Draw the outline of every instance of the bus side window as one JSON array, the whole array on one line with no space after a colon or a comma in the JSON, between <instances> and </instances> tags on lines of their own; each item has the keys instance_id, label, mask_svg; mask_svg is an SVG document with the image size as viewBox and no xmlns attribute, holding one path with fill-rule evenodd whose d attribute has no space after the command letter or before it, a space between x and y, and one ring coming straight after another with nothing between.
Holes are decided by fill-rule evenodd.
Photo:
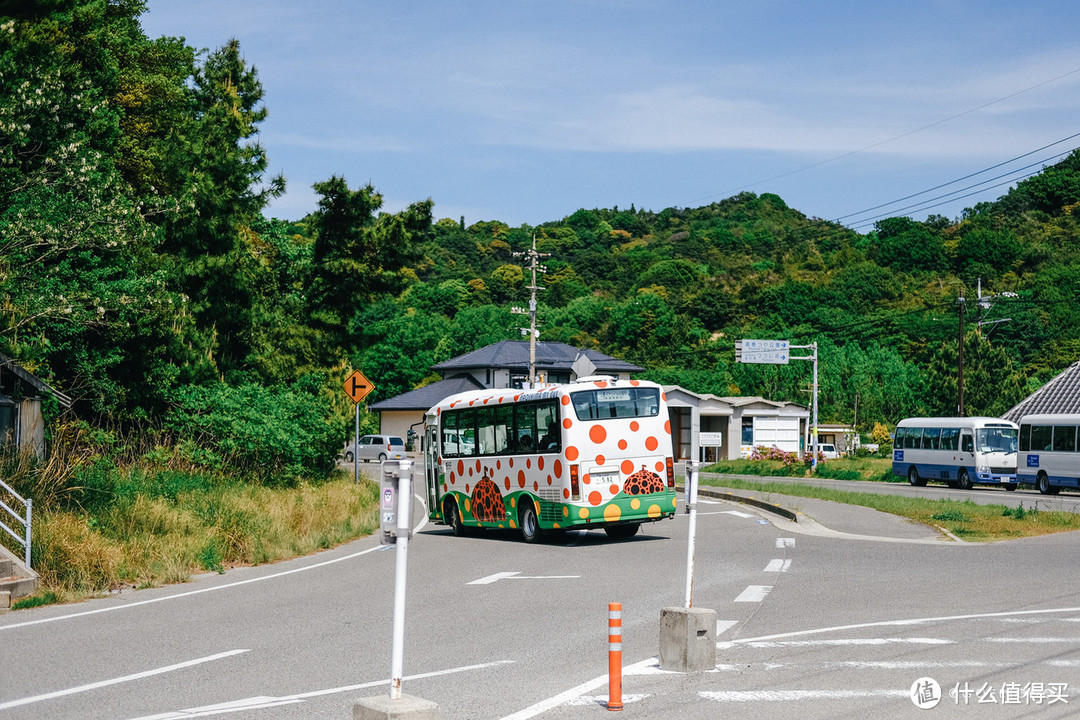
<instances>
[{"instance_id":1,"label":"bus side window","mask_svg":"<svg viewBox=\"0 0 1080 720\"><path fill-rule=\"evenodd\" d=\"M1050 451L1052 448L1052 426L1044 425L1033 425L1031 428L1030 451Z\"/></svg>"},{"instance_id":2,"label":"bus side window","mask_svg":"<svg viewBox=\"0 0 1080 720\"><path fill-rule=\"evenodd\" d=\"M532 402L515 406L515 417L513 438L517 441L515 452L522 453L528 453L534 451L534 442L537 435L535 406Z\"/></svg>"},{"instance_id":3,"label":"bus side window","mask_svg":"<svg viewBox=\"0 0 1080 720\"><path fill-rule=\"evenodd\" d=\"M1030 447L1030 425L1021 425L1019 433L1019 450L1023 452L1029 451Z\"/></svg>"},{"instance_id":4,"label":"bus side window","mask_svg":"<svg viewBox=\"0 0 1080 720\"><path fill-rule=\"evenodd\" d=\"M538 431L542 430L543 434L537 446L538 452L558 452L561 448L561 434L559 428L557 406L554 402L540 402L536 407L536 427Z\"/></svg>"},{"instance_id":5,"label":"bus side window","mask_svg":"<svg viewBox=\"0 0 1080 720\"><path fill-rule=\"evenodd\" d=\"M513 428L513 406L498 406L495 410L495 453L503 454L508 451Z\"/></svg>"},{"instance_id":6,"label":"bus side window","mask_svg":"<svg viewBox=\"0 0 1080 720\"><path fill-rule=\"evenodd\" d=\"M459 445L458 441L459 437L457 429L458 413L454 412L448 412L443 415L443 443L442 452L445 457L456 457L459 453Z\"/></svg>"},{"instance_id":7,"label":"bus side window","mask_svg":"<svg viewBox=\"0 0 1080 720\"><path fill-rule=\"evenodd\" d=\"M965 433L961 436L961 452L974 452L974 448L973 437L971 434Z\"/></svg>"}]
</instances>

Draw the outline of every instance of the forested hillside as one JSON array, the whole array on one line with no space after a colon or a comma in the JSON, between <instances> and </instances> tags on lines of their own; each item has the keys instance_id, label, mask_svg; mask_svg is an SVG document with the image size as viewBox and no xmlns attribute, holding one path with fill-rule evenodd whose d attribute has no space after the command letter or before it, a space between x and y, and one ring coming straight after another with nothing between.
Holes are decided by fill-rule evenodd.
<instances>
[{"instance_id":1,"label":"forested hillside","mask_svg":"<svg viewBox=\"0 0 1080 720\"><path fill-rule=\"evenodd\" d=\"M386 398L430 380L430 365L498 340L520 338L521 319L509 309L527 302L529 281L518 253L536 243L548 269L539 299L541 338L592 348L645 366L649 378L719 395L749 394L809 403L807 362L784 367L734 364L734 341L746 336L820 344L821 420L849 421L894 423L907 414L955 413L959 297L965 304L965 395L967 413L999 414L1080 355L1080 246L1074 213L1080 206L1080 155L1076 154L960 218L884 219L866 234L802 214L773 194L744 194L700 208L578 209L538 226L509 227L495 219L438 219L438 198L420 200L402 212L386 213L378 189L335 176L315 185L319 203L305 218L268 219L265 206L287 179L266 176L267 158L257 133L267 113L258 76L234 40L203 56L177 38L147 38L139 26L140 0L62 0L48 4L8 3L0 25L0 350L76 399L73 413L96 426L147 432L193 462L236 465L259 475L316 473L340 449L352 411L340 387L349 368L360 367L379 389L368 401Z\"/></svg>"}]
</instances>

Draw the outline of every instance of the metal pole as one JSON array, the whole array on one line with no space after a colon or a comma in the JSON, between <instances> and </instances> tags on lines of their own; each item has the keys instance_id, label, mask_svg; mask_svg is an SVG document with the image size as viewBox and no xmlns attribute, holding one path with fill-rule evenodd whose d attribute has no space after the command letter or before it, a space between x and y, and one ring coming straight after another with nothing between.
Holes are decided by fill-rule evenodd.
<instances>
[{"instance_id":1,"label":"metal pole","mask_svg":"<svg viewBox=\"0 0 1080 720\"><path fill-rule=\"evenodd\" d=\"M32 499L27 498L25 502L26 508L25 541L24 545L25 561L25 565L29 570L31 567L31 551L32 529Z\"/></svg>"},{"instance_id":2,"label":"metal pole","mask_svg":"<svg viewBox=\"0 0 1080 720\"><path fill-rule=\"evenodd\" d=\"M818 461L818 362L817 345L816 341L811 344L813 355L813 398L812 402L813 406L812 449L812 472L816 472Z\"/></svg>"},{"instance_id":3,"label":"metal pole","mask_svg":"<svg viewBox=\"0 0 1080 720\"><path fill-rule=\"evenodd\" d=\"M400 699L402 691L404 634L406 586L407 554L410 529L411 491L411 474L413 462L411 459L398 460L399 473L397 507L396 562L392 652L392 680L390 692L390 699Z\"/></svg>"},{"instance_id":4,"label":"metal pole","mask_svg":"<svg viewBox=\"0 0 1080 720\"><path fill-rule=\"evenodd\" d=\"M359 403L355 403L355 418L354 441L353 453L354 459L354 483L358 485L359 479L359 449L358 445L359 441Z\"/></svg>"},{"instance_id":5,"label":"metal pole","mask_svg":"<svg viewBox=\"0 0 1080 720\"><path fill-rule=\"evenodd\" d=\"M688 609L692 607L692 596L696 532L696 505L698 490L698 461L687 461L687 511L689 515L689 524L687 554L687 563L685 597L685 607Z\"/></svg>"},{"instance_id":6,"label":"metal pole","mask_svg":"<svg viewBox=\"0 0 1080 720\"><path fill-rule=\"evenodd\" d=\"M958 417L965 417L964 396L964 379L963 375L964 361L964 318L965 300L962 296L958 298L959 309L958 346Z\"/></svg>"}]
</instances>

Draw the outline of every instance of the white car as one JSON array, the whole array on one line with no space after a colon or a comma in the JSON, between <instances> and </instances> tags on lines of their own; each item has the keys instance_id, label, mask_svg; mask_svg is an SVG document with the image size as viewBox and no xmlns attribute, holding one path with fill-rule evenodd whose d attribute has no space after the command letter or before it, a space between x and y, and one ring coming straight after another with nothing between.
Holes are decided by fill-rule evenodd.
<instances>
[{"instance_id":1,"label":"white car","mask_svg":"<svg viewBox=\"0 0 1080 720\"><path fill-rule=\"evenodd\" d=\"M819 443L818 450L822 457L826 459L838 459L840 456L834 444L823 444Z\"/></svg>"},{"instance_id":2,"label":"white car","mask_svg":"<svg viewBox=\"0 0 1080 720\"><path fill-rule=\"evenodd\" d=\"M351 445L347 447L344 453L345 462L354 462L355 457L361 459L365 462L372 460L401 459L406 457L405 443L401 437L389 435L366 435L360 438L359 442L355 447Z\"/></svg>"}]
</instances>

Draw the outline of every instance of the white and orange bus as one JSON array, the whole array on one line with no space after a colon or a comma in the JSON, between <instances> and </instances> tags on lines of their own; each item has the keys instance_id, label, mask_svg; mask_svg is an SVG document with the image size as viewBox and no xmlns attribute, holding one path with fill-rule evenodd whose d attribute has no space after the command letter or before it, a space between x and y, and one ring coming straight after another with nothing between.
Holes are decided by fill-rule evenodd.
<instances>
[{"instance_id":1,"label":"white and orange bus","mask_svg":"<svg viewBox=\"0 0 1080 720\"><path fill-rule=\"evenodd\" d=\"M546 531L603 528L613 538L633 537L642 523L673 517L677 506L670 424L663 390L655 383L604 377L528 390L512 389L477 390L450 396L429 410L426 416L425 462L430 519L449 525L457 536L470 527L518 529L526 542L537 542Z\"/></svg>"}]
</instances>

